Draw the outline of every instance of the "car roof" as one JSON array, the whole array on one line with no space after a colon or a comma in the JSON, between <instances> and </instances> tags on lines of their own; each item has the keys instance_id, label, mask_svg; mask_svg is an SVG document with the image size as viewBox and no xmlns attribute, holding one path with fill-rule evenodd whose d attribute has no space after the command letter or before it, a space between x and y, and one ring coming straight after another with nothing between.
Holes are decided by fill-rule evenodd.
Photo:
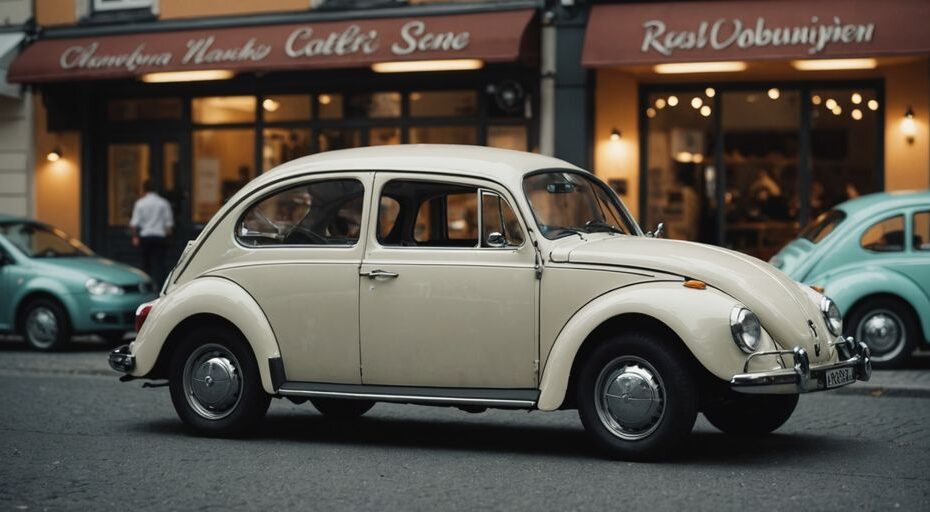
<instances>
[{"instance_id":1,"label":"car roof","mask_svg":"<svg viewBox=\"0 0 930 512\"><path fill-rule=\"evenodd\" d=\"M299 158L276 167L252 182L257 186L290 175L341 170L400 171L416 173L453 173L494 180L519 187L525 174L540 169L582 169L562 160L537 154L482 146L427 144L408 144L403 145L378 146L330 151Z\"/></svg>"},{"instance_id":2,"label":"car roof","mask_svg":"<svg viewBox=\"0 0 930 512\"><path fill-rule=\"evenodd\" d=\"M28 219L20 217L4 214L0 213L0 223L17 222L23 222L28 220Z\"/></svg>"},{"instance_id":3,"label":"car roof","mask_svg":"<svg viewBox=\"0 0 930 512\"><path fill-rule=\"evenodd\" d=\"M866 195L841 203L837 208L844 211L848 216L865 217L879 214L890 209L905 208L913 206L930 205L930 189L921 191L900 191L875 193Z\"/></svg>"}]
</instances>

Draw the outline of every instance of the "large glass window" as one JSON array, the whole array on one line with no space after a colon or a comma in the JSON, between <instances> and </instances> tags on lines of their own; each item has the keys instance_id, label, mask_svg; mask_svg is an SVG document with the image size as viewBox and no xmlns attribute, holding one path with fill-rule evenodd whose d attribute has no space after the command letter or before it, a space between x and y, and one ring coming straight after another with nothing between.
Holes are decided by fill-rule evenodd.
<instances>
[{"instance_id":1,"label":"large glass window","mask_svg":"<svg viewBox=\"0 0 930 512\"><path fill-rule=\"evenodd\" d=\"M193 199L193 222L202 224L208 222L224 203L255 176L255 134L253 129L199 129L193 133L193 167L192 171Z\"/></svg>"},{"instance_id":2,"label":"large glass window","mask_svg":"<svg viewBox=\"0 0 930 512\"><path fill-rule=\"evenodd\" d=\"M129 121L158 120L179 120L183 114L182 101L178 98L133 98L131 99L112 99L107 104L107 119L111 121L118 121L122 122Z\"/></svg>"},{"instance_id":3,"label":"large glass window","mask_svg":"<svg viewBox=\"0 0 930 512\"><path fill-rule=\"evenodd\" d=\"M476 144L477 136L475 125L466 125L464 126L415 126L410 128L410 143L454 144L467 144L471 145Z\"/></svg>"},{"instance_id":4,"label":"large glass window","mask_svg":"<svg viewBox=\"0 0 930 512\"><path fill-rule=\"evenodd\" d=\"M309 95L272 95L264 97L262 101L262 108L265 122L294 121L304 121L312 118L311 99Z\"/></svg>"},{"instance_id":5,"label":"large glass window","mask_svg":"<svg viewBox=\"0 0 930 512\"><path fill-rule=\"evenodd\" d=\"M434 91L414 92L410 93L410 115L414 117L462 117L473 116L477 114L477 95L475 90L468 91Z\"/></svg>"},{"instance_id":6,"label":"large glass window","mask_svg":"<svg viewBox=\"0 0 930 512\"><path fill-rule=\"evenodd\" d=\"M107 167L108 222L109 226L128 226L131 217L135 201L142 196L144 183L150 178L150 147L148 143L128 143L124 144L109 144L107 150Z\"/></svg>"},{"instance_id":7,"label":"large glass window","mask_svg":"<svg viewBox=\"0 0 930 512\"><path fill-rule=\"evenodd\" d=\"M361 228L363 187L359 181L352 179L341 179L316 182L287 189L261 201L249 208L238 225L236 235L243 244L251 246L284 245L352 245L358 241Z\"/></svg>"},{"instance_id":8,"label":"large glass window","mask_svg":"<svg viewBox=\"0 0 930 512\"><path fill-rule=\"evenodd\" d=\"M281 164L312 153L312 131L308 128L265 128L263 132L263 143L262 168L263 172Z\"/></svg>"},{"instance_id":9,"label":"large glass window","mask_svg":"<svg viewBox=\"0 0 930 512\"><path fill-rule=\"evenodd\" d=\"M206 97L192 99L192 114L193 122L197 124L215 124L248 123L255 121L257 97L252 96L223 96L219 97Z\"/></svg>"}]
</instances>

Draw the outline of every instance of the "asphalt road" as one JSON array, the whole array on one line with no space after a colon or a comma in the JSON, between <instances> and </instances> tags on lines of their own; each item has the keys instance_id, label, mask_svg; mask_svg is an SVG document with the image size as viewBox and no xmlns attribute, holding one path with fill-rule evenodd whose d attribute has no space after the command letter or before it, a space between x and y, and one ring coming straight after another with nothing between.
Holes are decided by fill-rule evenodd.
<instances>
[{"instance_id":1,"label":"asphalt road","mask_svg":"<svg viewBox=\"0 0 930 512\"><path fill-rule=\"evenodd\" d=\"M721 434L700 417L691 441L672 461L648 464L603 460L585 436L575 412L539 413L495 411L474 415L453 409L379 404L361 420L338 422L322 417L310 406L274 400L262 430L253 438L238 441L198 438L187 434L176 417L166 389L141 389L139 383L120 384L103 363L104 353L92 345L68 353L47 355L20 351L16 345L0 344L0 510L514 510L870 510L883 509L926 510L930 499L930 398L826 393L803 396L795 415L777 434L755 439L738 439Z\"/></svg>"}]
</instances>

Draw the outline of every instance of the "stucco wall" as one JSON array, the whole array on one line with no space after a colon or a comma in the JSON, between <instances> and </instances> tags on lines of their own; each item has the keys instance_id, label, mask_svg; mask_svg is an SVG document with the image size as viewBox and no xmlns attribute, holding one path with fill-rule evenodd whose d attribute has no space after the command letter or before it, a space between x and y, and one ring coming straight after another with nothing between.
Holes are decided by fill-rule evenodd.
<instances>
[{"instance_id":1,"label":"stucco wall","mask_svg":"<svg viewBox=\"0 0 930 512\"><path fill-rule=\"evenodd\" d=\"M75 132L47 133L46 128L46 112L37 94L33 102L35 113L35 197L35 218L56 226L75 236L80 236L80 134ZM56 148L61 150L61 158L54 162L49 162L46 157L49 152Z\"/></svg>"},{"instance_id":2,"label":"stucco wall","mask_svg":"<svg viewBox=\"0 0 930 512\"><path fill-rule=\"evenodd\" d=\"M896 190L917 189L930 187L930 137L928 137L928 121L930 114L930 61L925 60L889 67L883 71L886 79L885 168L885 185L887 190ZM913 144L909 144L901 130L901 122L909 105L913 108L917 130Z\"/></svg>"},{"instance_id":3,"label":"stucco wall","mask_svg":"<svg viewBox=\"0 0 930 512\"><path fill-rule=\"evenodd\" d=\"M0 213L22 216L29 216L33 214L31 174L32 152L32 112L29 94L25 93L22 99L18 99L0 96Z\"/></svg>"}]
</instances>

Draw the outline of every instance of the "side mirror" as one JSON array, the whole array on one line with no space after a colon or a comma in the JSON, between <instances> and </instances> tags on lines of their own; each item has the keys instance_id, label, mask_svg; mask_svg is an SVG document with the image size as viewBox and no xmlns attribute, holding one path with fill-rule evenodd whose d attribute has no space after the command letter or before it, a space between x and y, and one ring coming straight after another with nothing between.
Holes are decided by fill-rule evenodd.
<instances>
[{"instance_id":1,"label":"side mirror","mask_svg":"<svg viewBox=\"0 0 930 512\"><path fill-rule=\"evenodd\" d=\"M502 248L507 246L507 242L505 236L498 232L492 232L488 235L486 243L489 247L496 248Z\"/></svg>"},{"instance_id":2,"label":"side mirror","mask_svg":"<svg viewBox=\"0 0 930 512\"><path fill-rule=\"evenodd\" d=\"M663 222L659 222L656 227L654 231L647 232L646 236L654 238L663 238L665 229Z\"/></svg>"}]
</instances>

